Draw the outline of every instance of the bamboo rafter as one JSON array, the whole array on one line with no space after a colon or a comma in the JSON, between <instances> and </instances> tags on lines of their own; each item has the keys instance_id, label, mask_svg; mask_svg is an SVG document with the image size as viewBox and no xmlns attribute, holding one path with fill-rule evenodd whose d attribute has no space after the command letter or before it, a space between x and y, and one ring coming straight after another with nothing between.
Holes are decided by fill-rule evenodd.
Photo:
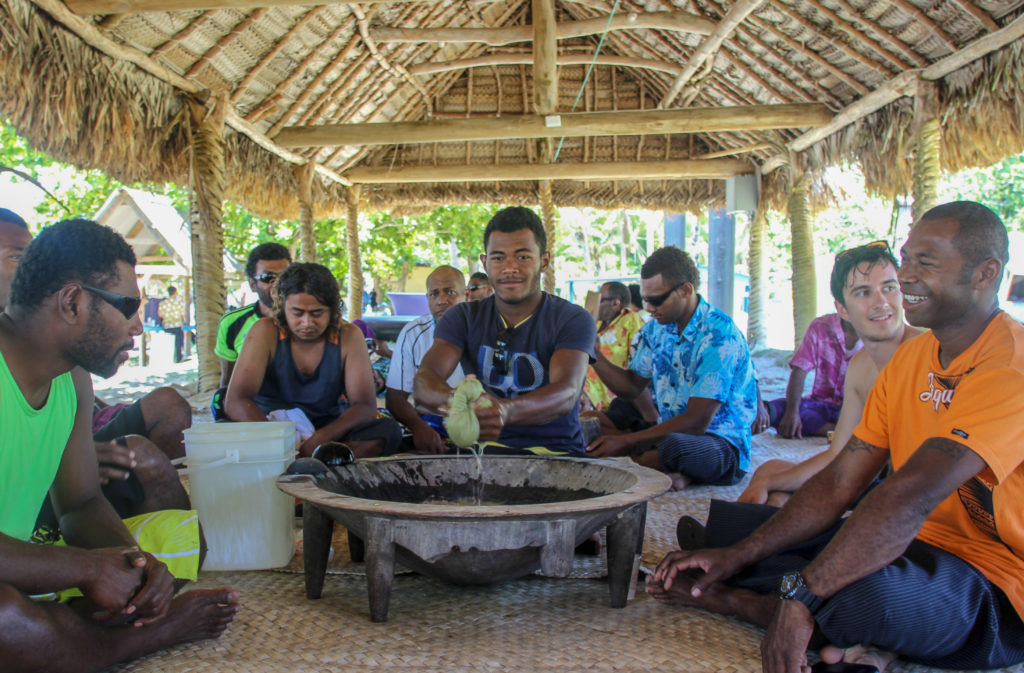
<instances>
[{"instance_id":1,"label":"bamboo rafter","mask_svg":"<svg viewBox=\"0 0 1024 673\"><path fill-rule=\"evenodd\" d=\"M880 56L887 61L896 72L906 69L907 64L899 59L888 49L876 40L830 9L817 0L805 0L819 12L831 21L838 30L849 35L852 40L861 42L869 47L871 52ZM912 60L912 64L923 65L923 59L919 58Z\"/></svg>"},{"instance_id":2,"label":"bamboo rafter","mask_svg":"<svg viewBox=\"0 0 1024 673\"><path fill-rule=\"evenodd\" d=\"M914 20L922 24L933 34L948 47L951 52L955 52L957 48L956 44L950 36L934 21L915 5L908 0L890 0L894 5L907 14Z\"/></svg>"},{"instance_id":3,"label":"bamboo rafter","mask_svg":"<svg viewBox=\"0 0 1024 673\"><path fill-rule=\"evenodd\" d=\"M777 27L770 23L755 16L750 18L750 22L778 37L785 45L795 52L803 55L812 60L832 75L849 86L856 92L862 95L867 94L870 90L863 84L853 77L834 65L818 53L806 47L801 43L794 39Z\"/></svg>"},{"instance_id":4,"label":"bamboo rafter","mask_svg":"<svg viewBox=\"0 0 1024 673\"><path fill-rule=\"evenodd\" d=\"M231 97L232 103L237 103L239 98L246 92L253 81L266 65L273 61L289 43L294 36L320 13L321 8L315 8L306 12L274 45L253 67L249 69L245 76L234 89Z\"/></svg>"},{"instance_id":5,"label":"bamboo rafter","mask_svg":"<svg viewBox=\"0 0 1024 673\"><path fill-rule=\"evenodd\" d=\"M237 24L194 63L185 74L185 77L190 79L196 76L201 69L210 63L212 59L222 52L224 48L255 24L265 15L268 10L262 8L254 11Z\"/></svg>"},{"instance_id":6,"label":"bamboo rafter","mask_svg":"<svg viewBox=\"0 0 1024 673\"><path fill-rule=\"evenodd\" d=\"M819 100L838 106L840 103L839 99L808 75L804 69L796 68L792 70L798 78L804 82L805 87L810 88ZM737 36L741 36L760 48L767 54L776 55L776 50L774 49L746 26L740 26L737 32ZM752 49L747 48L747 51L752 54L754 53Z\"/></svg>"},{"instance_id":7,"label":"bamboo rafter","mask_svg":"<svg viewBox=\"0 0 1024 673\"><path fill-rule=\"evenodd\" d=\"M618 15L609 20L604 17L556 24L556 39L561 40L583 37L609 31L647 29L670 30L705 35L713 31L715 24L710 20L685 12L634 12ZM405 28L376 26L371 29L372 37L381 42L401 42L444 43L478 42L493 46L501 46L532 40L532 26L464 28L445 27L427 28Z\"/></svg>"},{"instance_id":8,"label":"bamboo rafter","mask_svg":"<svg viewBox=\"0 0 1024 673\"><path fill-rule=\"evenodd\" d=\"M706 61L713 62L715 54L721 46L722 42L733 33L737 26L741 23L766 0L737 0L730 9L711 35L707 37L691 55L684 69L676 78L659 104L659 108L665 108L671 105L679 94L692 78L704 65Z\"/></svg>"},{"instance_id":9,"label":"bamboo rafter","mask_svg":"<svg viewBox=\"0 0 1024 673\"><path fill-rule=\"evenodd\" d=\"M837 35L829 35L826 30L803 16L781 0L769 0L774 6L813 35L827 42L854 60L875 71L883 78L890 76L890 69L877 61L865 55Z\"/></svg>"},{"instance_id":10,"label":"bamboo rafter","mask_svg":"<svg viewBox=\"0 0 1024 673\"><path fill-rule=\"evenodd\" d=\"M166 54L169 50L189 37L202 27L203 23L211 17L214 12L206 11L191 21L183 28L177 32L151 51L149 55L153 58L158 58Z\"/></svg>"},{"instance_id":11,"label":"bamboo rafter","mask_svg":"<svg viewBox=\"0 0 1024 673\"><path fill-rule=\"evenodd\" d=\"M953 3L962 9L965 13L974 18L988 31L993 32L999 30L999 26L985 11L970 0L952 0Z\"/></svg>"},{"instance_id":12,"label":"bamboo rafter","mask_svg":"<svg viewBox=\"0 0 1024 673\"><path fill-rule=\"evenodd\" d=\"M887 42L906 57L911 63L920 67L927 65L927 60L899 38L885 30L876 22L864 16L846 0L834 0L838 6L857 21L868 27L878 35L880 39Z\"/></svg>"},{"instance_id":13,"label":"bamboo rafter","mask_svg":"<svg viewBox=\"0 0 1024 673\"><path fill-rule=\"evenodd\" d=\"M338 64L344 63L347 56L360 42L358 35L353 34L349 40L320 72L308 83L304 86L302 91L281 115L268 131L267 135L273 137L291 118L296 111L300 109L316 92L324 81Z\"/></svg>"},{"instance_id":14,"label":"bamboo rafter","mask_svg":"<svg viewBox=\"0 0 1024 673\"><path fill-rule=\"evenodd\" d=\"M290 75L280 82L266 98L269 99L279 95L284 95L291 86L302 77L313 64L322 57L321 50L323 45L329 45L338 41L351 28L344 22L340 22L323 41L321 45L314 46L300 63L293 70ZM245 119L252 121L252 112Z\"/></svg>"}]
</instances>

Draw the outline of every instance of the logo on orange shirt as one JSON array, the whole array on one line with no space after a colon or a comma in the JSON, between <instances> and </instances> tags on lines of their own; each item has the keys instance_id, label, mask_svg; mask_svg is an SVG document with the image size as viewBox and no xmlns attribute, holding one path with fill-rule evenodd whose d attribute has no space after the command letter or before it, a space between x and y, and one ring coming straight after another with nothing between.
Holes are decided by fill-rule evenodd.
<instances>
[{"instance_id":1,"label":"logo on orange shirt","mask_svg":"<svg viewBox=\"0 0 1024 673\"><path fill-rule=\"evenodd\" d=\"M957 375L939 375L929 371L927 376L929 389L918 394L921 402L932 402L935 411L939 410L940 404L948 408L953 399L954 393L961 380L972 372L973 367L963 374Z\"/></svg>"}]
</instances>

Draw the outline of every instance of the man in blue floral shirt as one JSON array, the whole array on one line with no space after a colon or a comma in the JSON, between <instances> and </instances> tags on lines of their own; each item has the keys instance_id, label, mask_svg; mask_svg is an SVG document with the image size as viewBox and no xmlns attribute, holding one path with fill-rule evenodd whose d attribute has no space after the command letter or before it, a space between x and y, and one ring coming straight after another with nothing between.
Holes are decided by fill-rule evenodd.
<instances>
[{"instance_id":1,"label":"man in blue floral shirt","mask_svg":"<svg viewBox=\"0 0 1024 673\"><path fill-rule=\"evenodd\" d=\"M671 245L655 251L645 262L641 271L641 289L644 305L653 319L639 332L636 350L627 370L613 365L599 353L594 368L610 390L628 400L637 397L651 381L660 423L640 432L601 436L586 448L592 457L631 455L637 463L667 472L678 490L691 483L726 485L738 483L749 468L751 436L750 427L756 413L756 384L746 340L728 315L712 307L697 293L699 278L695 264L685 252Z\"/></svg>"}]
</instances>

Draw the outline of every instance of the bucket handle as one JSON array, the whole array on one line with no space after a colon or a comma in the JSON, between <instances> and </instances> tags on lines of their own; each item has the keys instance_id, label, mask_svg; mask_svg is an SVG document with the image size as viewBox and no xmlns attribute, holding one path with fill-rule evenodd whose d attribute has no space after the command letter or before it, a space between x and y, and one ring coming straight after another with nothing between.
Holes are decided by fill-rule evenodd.
<instances>
[{"instance_id":1,"label":"bucket handle","mask_svg":"<svg viewBox=\"0 0 1024 673\"><path fill-rule=\"evenodd\" d=\"M194 465L184 469L177 470L178 475L186 475L215 468L223 465L232 463L245 465L260 464L279 463L287 459L287 457L273 459L252 461L241 461L238 449L225 450L225 457L206 463ZM188 457L183 457L171 462L173 465L181 464Z\"/></svg>"}]
</instances>

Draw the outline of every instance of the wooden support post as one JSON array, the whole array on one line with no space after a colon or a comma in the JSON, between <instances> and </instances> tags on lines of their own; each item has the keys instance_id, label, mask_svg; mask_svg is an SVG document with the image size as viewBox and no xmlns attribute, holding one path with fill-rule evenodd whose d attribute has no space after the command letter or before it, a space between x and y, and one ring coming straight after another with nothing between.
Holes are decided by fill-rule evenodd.
<instances>
[{"instance_id":1,"label":"wooden support post","mask_svg":"<svg viewBox=\"0 0 1024 673\"><path fill-rule=\"evenodd\" d=\"M766 341L766 331L764 325L764 255L767 226L766 208L763 203L758 206L750 226L748 257L749 291L747 333L747 340L751 350L764 346Z\"/></svg>"},{"instance_id":2,"label":"wooden support post","mask_svg":"<svg viewBox=\"0 0 1024 673\"><path fill-rule=\"evenodd\" d=\"M312 207L312 181L314 172L311 162L294 168L298 184L299 217L300 225L300 257L303 262L316 262L317 258Z\"/></svg>"},{"instance_id":3,"label":"wooden support post","mask_svg":"<svg viewBox=\"0 0 1024 673\"><path fill-rule=\"evenodd\" d=\"M196 316L198 363L198 392L214 391L220 382L220 367L215 352L217 328L225 307L225 290L223 260L224 246L223 242L222 211L225 184L224 171L224 122L228 107L227 97L219 96L211 100L211 108L193 99L188 99L191 142L190 163L193 197L190 215L192 269L196 299Z\"/></svg>"},{"instance_id":4,"label":"wooden support post","mask_svg":"<svg viewBox=\"0 0 1024 673\"><path fill-rule=\"evenodd\" d=\"M348 320L354 320L362 317L362 305L363 277L361 267L361 256L359 244L358 215L359 186L353 186L346 189L347 214L346 229L346 242L349 258L349 283Z\"/></svg>"},{"instance_id":5,"label":"wooden support post","mask_svg":"<svg viewBox=\"0 0 1024 673\"><path fill-rule=\"evenodd\" d=\"M810 177L805 173L794 166L793 185L788 204L792 241L792 289L794 320L794 348L798 347L806 330L816 313L816 282L814 262L813 235L808 199Z\"/></svg>"},{"instance_id":6,"label":"wooden support post","mask_svg":"<svg viewBox=\"0 0 1024 673\"><path fill-rule=\"evenodd\" d=\"M558 100L557 50L555 15L553 0L532 0L533 24L533 70L534 104L537 115L548 115L556 112Z\"/></svg>"},{"instance_id":7,"label":"wooden support post","mask_svg":"<svg viewBox=\"0 0 1024 673\"><path fill-rule=\"evenodd\" d=\"M547 242L547 251L552 254L556 246L556 224L557 212L553 200L550 180L541 180L539 190L542 215ZM551 254L548 268L544 275L544 291L550 294L555 294L555 256Z\"/></svg>"},{"instance_id":8,"label":"wooden support post","mask_svg":"<svg viewBox=\"0 0 1024 673\"><path fill-rule=\"evenodd\" d=\"M914 115L915 149L913 185L913 217L915 222L938 202L938 187L942 176L941 155L942 134L939 116L939 93L937 83L919 80L916 93Z\"/></svg>"}]
</instances>

